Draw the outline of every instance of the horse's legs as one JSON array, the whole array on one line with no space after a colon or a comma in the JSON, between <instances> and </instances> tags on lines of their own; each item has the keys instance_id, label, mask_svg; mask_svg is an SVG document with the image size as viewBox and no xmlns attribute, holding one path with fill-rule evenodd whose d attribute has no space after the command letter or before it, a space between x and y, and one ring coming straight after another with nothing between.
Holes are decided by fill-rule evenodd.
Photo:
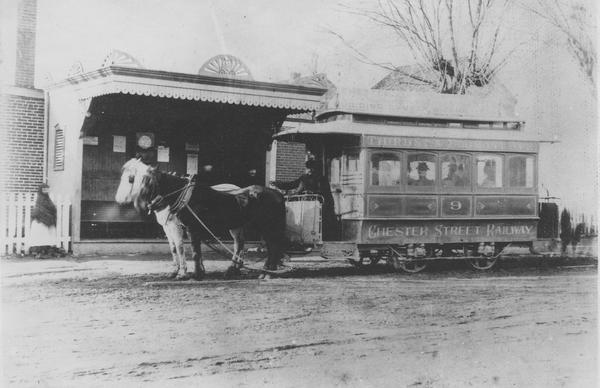
<instances>
[{"instance_id":1,"label":"horse's legs","mask_svg":"<svg viewBox=\"0 0 600 388\"><path fill-rule=\"evenodd\" d=\"M234 242L234 253L232 259L233 263L226 271L224 276L226 280L240 275L240 269L243 263L242 257L244 244L244 240L243 227L238 228L229 230Z\"/></svg>"},{"instance_id":2,"label":"horse's legs","mask_svg":"<svg viewBox=\"0 0 600 388\"><path fill-rule=\"evenodd\" d=\"M276 270L279 265L283 264L284 255L287 244L287 240L284 232L285 228L280 226L281 222L280 221L267 230L263 230L263 238L267 244L268 256L267 265L268 269Z\"/></svg>"},{"instance_id":3,"label":"horse's legs","mask_svg":"<svg viewBox=\"0 0 600 388\"><path fill-rule=\"evenodd\" d=\"M172 268L173 268L170 274L170 277L175 277L177 274L179 270L179 261L178 257L175 243L168 228L166 224L164 226L163 224L163 229L167 238L169 246L170 251L172 256L173 263L172 264Z\"/></svg>"},{"instance_id":4,"label":"horse's legs","mask_svg":"<svg viewBox=\"0 0 600 388\"><path fill-rule=\"evenodd\" d=\"M233 238L234 246L234 255L232 259L236 268L241 268L243 262L242 258L243 254L243 250L245 242L243 227L239 228L228 230Z\"/></svg>"},{"instance_id":5,"label":"horse's legs","mask_svg":"<svg viewBox=\"0 0 600 388\"><path fill-rule=\"evenodd\" d=\"M284 250L284 245L280 238L276 235L268 234L263 237L265 240L267 247L267 254L268 252L267 261L265 264L266 269L271 270L277 270L277 266L282 263L283 254Z\"/></svg>"},{"instance_id":6,"label":"horse's legs","mask_svg":"<svg viewBox=\"0 0 600 388\"><path fill-rule=\"evenodd\" d=\"M192 254L195 265L195 269L194 276L197 280L201 280L205 274L205 269L203 265L202 258L201 245L202 241L200 232L196 230L188 229L190 235L192 248Z\"/></svg>"},{"instance_id":7,"label":"horse's legs","mask_svg":"<svg viewBox=\"0 0 600 388\"><path fill-rule=\"evenodd\" d=\"M272 270L276 270L278 265L282 263L286 245L286 240L284 232L285 228L280 220L275 217L266 218L261 226L261 234L267 246L268 256L265 265L266 269ZM285 217L282 221L285 222Z\"/></svg>"},{"instance_id":8,"label":"horse's legs","mask_svg":"<svg viewBox=\"0 0 600 388\"><path fill-rule=\"evenodd\" d=\"M173 256L177 263L177 270L176 279L187 278L187 266L184 248L184 228L177 218L172 218L165 223L164 227L167 231L167 235L170 236L170 242Z\"/></svg>"}]
</instances>

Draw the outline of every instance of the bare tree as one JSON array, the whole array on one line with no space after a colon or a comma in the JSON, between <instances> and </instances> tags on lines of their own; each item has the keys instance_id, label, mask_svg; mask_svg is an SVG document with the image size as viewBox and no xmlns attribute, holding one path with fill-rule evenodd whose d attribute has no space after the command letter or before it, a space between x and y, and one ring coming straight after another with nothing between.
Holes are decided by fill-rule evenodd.
<instances>
[{"instance_id":1,"label":"bare tree","mask_svg":"<svg viewBox=\"0 0 600 388\"><path fill-rule=\"evenodd\" d=\"M416 72L407 72L401 68L392 68L422 83L428 84L441 93L464 94L469 87L487 85L506 62L511 52L500 53L499 47L504 24L504 17L513 0L378 0L377 7L373 9L351 10L352 12L366 17L378 25L391 29L400 40L406 44L413 55L420 71ZM368 58L353 48L363 59Z\"/></svg>"},{"instance_id":2,"label":"bare tree","mask_svg":"<svg viewBox=\"0 0 600 388\"><path fill-rule=\"evenodd\" d=\"M596 58L597 52L594 38L596 33L595 13L580 1L568 2L557 0L537 0L533 2L522 3L522 7L532 12L552 25L564 36L567 48L570 53L589 83L595 95L596 87L595 80Z\"/></svg>"}]
</instances>

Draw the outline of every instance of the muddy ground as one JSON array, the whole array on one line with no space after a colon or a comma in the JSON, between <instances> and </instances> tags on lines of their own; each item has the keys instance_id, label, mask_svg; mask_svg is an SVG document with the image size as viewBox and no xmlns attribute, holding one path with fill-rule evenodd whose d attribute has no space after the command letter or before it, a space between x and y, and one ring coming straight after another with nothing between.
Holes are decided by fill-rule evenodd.
<instances>
[{"instance_id":1,"label":"muddy ground","mask_svg":"<svg viewBox=\"0 0 600 388\"><path fill-rule=\"evenodd\" d=\"M128 257L42 260L2 258L2 348L3 386L26 387L190 386L213 387L596 387L597 373L597 261L508 262L489 272L474 272L461 264L443 264L418 275L395 274L382 264L363 272L342 263L321 262L313 258L296 258L289 264L296 269L284 278L258 281L255 273L244 272L242 280L222 281L227 261L206 261L207 280L172 282L165 277L170 262L165 258L132 256Z\"/></svg>"}]
</instances>

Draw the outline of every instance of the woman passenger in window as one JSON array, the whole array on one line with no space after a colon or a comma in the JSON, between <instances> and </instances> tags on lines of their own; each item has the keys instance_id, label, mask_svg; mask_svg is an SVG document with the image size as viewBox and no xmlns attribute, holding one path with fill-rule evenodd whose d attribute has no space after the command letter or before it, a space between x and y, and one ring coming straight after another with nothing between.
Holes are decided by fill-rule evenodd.
<instances>
[{"instance_id":1,"label":"woman passenger in window","mask_svg":"<svg viewBox=\"0 0 600 388\"><path fill-rule=\"evenodd\" d=\"M490 188L497 187L496 178L496 170L495 165L494 165L492 160L487 160L484 165L483 172L484 176L482 181L480 184L481 187L485 187Z\"/></svg>"},{"instance_id":2,"label":"woman passenger in window","mask_svg":"<svg viewBox=\"0 0 600 388\"><path fill-rule=\"evenodd\" d=\"M408 184L412 186L433 186L435 180L427 178L427 172L430 170L426 162L419 162L417 166L418 179L410 178Z\"/></svg>"}]
</instances>

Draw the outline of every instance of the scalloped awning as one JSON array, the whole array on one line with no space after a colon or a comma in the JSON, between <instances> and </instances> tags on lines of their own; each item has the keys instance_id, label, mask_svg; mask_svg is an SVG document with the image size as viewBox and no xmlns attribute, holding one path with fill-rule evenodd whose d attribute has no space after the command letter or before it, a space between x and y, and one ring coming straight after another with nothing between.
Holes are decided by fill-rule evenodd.
<instances>
[{"instance_id":1,"label":"scalloped awning","mask_svg":"<svg viewBox=\"0 0 600 388\"><path fill-rule=\"evenodd\" d=\"M327 89L284 84L269 83L246 80L225 78L122 67L108 67L69 78L50 87L51 90L67 89L82 99L111 94L128 94L232 104L266 107L289 110L298 112L313 111L317 110L322 104L322 97Z\"/></svg>"}]
</instances>

